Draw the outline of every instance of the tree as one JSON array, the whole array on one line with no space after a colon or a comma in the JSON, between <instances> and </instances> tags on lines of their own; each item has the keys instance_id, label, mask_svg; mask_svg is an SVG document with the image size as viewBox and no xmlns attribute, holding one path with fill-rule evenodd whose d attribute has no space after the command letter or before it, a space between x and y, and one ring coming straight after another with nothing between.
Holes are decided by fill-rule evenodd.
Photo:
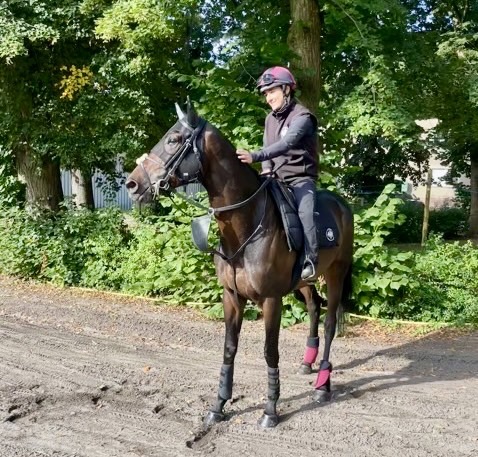
<instances>
[{"instance_id":1,"label":"tree","mask_svg":"<svg viewBox=\"0 0 478 457\"><path fill-rule=\"evenodd\" d=\"M415 123L421 106L415 102L422 89L417 83L414 73L421 52L410 43L413 39L407 27L407 10L401 2L396 0L379 0L350 2L339 0L323 1L322 12L323 19L321 51L322 59L322 94L320 102L320 117L323 125L322 134L325 164L332 158L333 173L342 175L339 183L353 194L372 190L379 193L386 184L394 181L396 177L404 178L415 171L411 164L421 165L426 161L427 153L420 139L420 130ZM347 165L355 165L344 174L339 172Z\"/></svg>"},{"instance_id":2,"label":"tree","mask_svg":"<svg viewBox=\"0 0 478 457\"><path fill-rule=\"evenodd\" d=\"M165 70L191 62L177 51L184 47L186 5L196 5L187 1L172 4L148 0L105 1L101 0L27 0L13 2L0 1L0 24L5 32L0 39L0 58L4 64L0 68L0 144L16 158L17 171L26 183L28 202L56 210L63 197L60 182L60 167L79 171L86 186L90 187L90 177L97 167L114 179L117 155L136 157L149 148L169 123L178 91Z\"/></svg>"},{"instance_id":3,"label":"tree","mask_svg":"<svg viewBox=\"0 0 478 457\"><path fill-rule=\"evenodd\" d=\"M464 174L471 178L470 235L478 238L478 77L478 4L467 0L429 1L411 2L414 26L422 41L422 46L428 49L423 58L421 65L428 87L421 98L423 107L428 117L437 117L440 121L436 129L436 135L440 140L440 157L452 167L452 174Z\"/></svg>"},{"instance_id":4,"label":"tree","mask_svg":"<svg viewBox=\"0 0 478 457\"><path fill-rule=\"evenodd\" d=\"M294 57L292 60L294 71L300 80L301 102L313 112L317 111L320 98L320 58L321 24L319 12L319 3L315 0L290 0L291 16L291 22L288 34L288 44L290 48L294 53Z\"/></svg>"},{"instance_id":5,"label":"tree","mask_svg":"<svg viewBox=\"0 0 478 457\"><path fill-rule=\"evenodd\" d=\"M0 38L0 58L3 64L0 70L0 102L3 114L0 120L2 143L14 156L19 177L26 183L26 195L29 202L56 210L63 197L61 188L59 160L37 141L45 133L45 128L49 123L48 110L43 109L48 99L46 86L46 82L51 72L51 62L46 50L58 39L57 29L52 25L53 19L43 3L33 1L31 6L22 1L9 3L2 1L0 5L0 24L3 32ZM41 16L48 18L43 24L36 19Z\"/></svg>"}]
</instances>

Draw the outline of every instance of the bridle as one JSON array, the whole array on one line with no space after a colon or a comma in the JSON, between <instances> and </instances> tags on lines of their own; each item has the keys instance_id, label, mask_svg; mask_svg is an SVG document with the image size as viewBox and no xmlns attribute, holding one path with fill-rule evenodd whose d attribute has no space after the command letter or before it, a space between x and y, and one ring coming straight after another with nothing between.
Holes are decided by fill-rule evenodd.
<instances>
[{"instance_id":1,"label":"bridle","mask_svg":"<svg viewBox=\"0 0 478 457\"><path fill-rule=\"evenodd\" d=\"M178 150L165 162L154 150L149 154L145 154L138 159L137 163L140 167L148 182L149 188L154 196L161 192L168 193L171 188L171 179L175 176L179 181L183 185L194 182L198 182L202 172L202 152L197 143L200 136L207 122L202 118L195 128L182 119L180 119L181 124L189 130L190 134ZM165 176L156 182L152 182L149 175L144 166L144 161L150 161L164 168L167 172ZM190 156L194 162L192 169L186 166L181 171L181 167ZM155 157L151 157L152 153Z\"/></svg>"}]
</instances>

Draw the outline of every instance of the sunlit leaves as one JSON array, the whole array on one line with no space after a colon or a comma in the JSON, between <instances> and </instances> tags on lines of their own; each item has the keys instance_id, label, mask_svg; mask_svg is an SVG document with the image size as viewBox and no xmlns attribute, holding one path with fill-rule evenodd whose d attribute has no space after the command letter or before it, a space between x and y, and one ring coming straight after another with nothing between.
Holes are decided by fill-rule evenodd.
<instances>
[{"instance_id":1,"label":"sunlit leaves","mask_svg":"<svg viewBox=\"0 0 478 457\"><path fill-rule=\"evenodd\" d=\"M10 4L6 1L0 1L0 58L5 58L7 63L11 63L13 57L27 54L28 50L25 44L26 41L37 42L35 41L45 40L51 43L55 43L60 33L49 23L35 22L35 16L26 14L22 15L15 15L12 9L21 9L24 4L31 4L37 14L43 15L47 15L47 8L45 2L37 0L32 0L31 2L19 1Z\"/></svg>"},{"instance_id":2,"label":"sunlit leaves","mask_svg":"<svg viewBox=\"0 0 478 457\"><path fill-rule=\"evenodd\" d=\"M91 85L92 83L93 74L88 65L78 68L73 64L69 69L65 65L60 69L66 73L62 78L58 84L59 87L62 92L61 94L61 98L66 98L72 101L76 93L81 91L84 86Z\"/></svg>"},{"instance_id":3,"label":"sunlit leaves","mask_svg":"<svg viewBox=\"0 0 478 457\"><path fill-rule=\"evenodd\" d=\"M97 22L96 33L105 41L118 40L126 50L135 51L141 50L146 44L156 40L172 39L177 35L176 28L184 26L184 14L190 9L197 8L197 2L193 0L186 0L175 2L173 7L172 3L158 0L118 0L112 5Z\"/></svg>"}]
</instances>

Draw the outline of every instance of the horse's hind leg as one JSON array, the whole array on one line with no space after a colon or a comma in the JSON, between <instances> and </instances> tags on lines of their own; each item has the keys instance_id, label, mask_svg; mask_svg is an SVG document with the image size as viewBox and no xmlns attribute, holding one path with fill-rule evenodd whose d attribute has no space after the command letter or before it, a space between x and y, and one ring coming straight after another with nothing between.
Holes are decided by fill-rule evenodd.
<instances>
[{"instance_id":1,"label":"horse's hind leg","mask_svg":"<svg viewBox=\"0 0 478 457\"><path fill-rule=\"evenodd\" d=\"M203 423L208 427L225 419L223 409L226 402L232 398L233 377L234 367L234 360L237 352L239 336L242 324L244 308L246 300L239 296L235 296L233 291L225 288L223 295L224 317L226 330L225 335L223 362L220 372L220 379L217 400L205 418Z\"/></svg>"},{"instance_id":2,"label":"horse's hind leg","mask_svg":"<svg viewBox=\"0 0 478 457\"><path fill-rule=\"evenodd\" d=\"M279 418L277 414L276 406L280 395L279 365L279 349L278 349L281 314L282 302L282 298L269 298L263 301L263 315L265 326L265 330L266 336L264 350L265 359L267 364L268 382L268 389L267 400L263 414L258 423L263 427L273 427L278 424Z\"/></svg>"},{"instance_id":3,"label":"horse's hind leg","mask_svg":"<svg viewBox=\"0 0 478 457\"><path fill-rule=\"evenodd\" d=\"M324 301L317 292L315 285L309 285L295 291L294 295L300 300L306 303L308 311L310 324L309 325L309 335L307 339L306 346L302 362L298 372L301 374L310 374L312 371L312 366L315 362L318 354L319 346L319 338L318 331L320 315L320 306Z\"/></svg>"},{"instance_id":4,"label":"horse's hind leg","mask_svg":"<svg viewBox=\"0 0 478 457\"><path fill-rule=\"evenodd\" d=\"M325 340L323 357L320 363L318 375L314 386L316 390L314 396L314 400L319 402L329 400L331 396L331 378L332 366L329 361L331 345L335 336L337 320L337 310L341 302L344 284L344 277L347 269L337 262L330 267L324 275L327 286L327 312L324 325L324 332Z\"/></svg>"}]
</instances>

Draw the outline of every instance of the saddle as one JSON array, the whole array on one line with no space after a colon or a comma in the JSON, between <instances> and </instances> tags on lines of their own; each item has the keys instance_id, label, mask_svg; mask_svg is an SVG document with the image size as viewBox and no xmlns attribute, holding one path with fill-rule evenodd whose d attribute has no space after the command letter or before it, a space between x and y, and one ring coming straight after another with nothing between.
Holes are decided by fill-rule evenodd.
<instances>
[{"instance_id":1,"label":"saddle","mask_svg":"<svg viewBox=\"0 0 478 457\"><path fill-rule=\"evenodd\" d=\"M290 251L294 251L301 252L303 248L303 229L297 211L297 205L292 191L288 185L278 179L272 179L269 184L269 189L278 210L281 216L282 223L285 231L288 245ZM328 191L320 189L318 189L315 196L316 200L316 208L319 214L319 223L317 227L319 246L321 249L325 249L335 247L339 245L339 232L334 218L324 199Z\"/></svg>"}]
</instances>

